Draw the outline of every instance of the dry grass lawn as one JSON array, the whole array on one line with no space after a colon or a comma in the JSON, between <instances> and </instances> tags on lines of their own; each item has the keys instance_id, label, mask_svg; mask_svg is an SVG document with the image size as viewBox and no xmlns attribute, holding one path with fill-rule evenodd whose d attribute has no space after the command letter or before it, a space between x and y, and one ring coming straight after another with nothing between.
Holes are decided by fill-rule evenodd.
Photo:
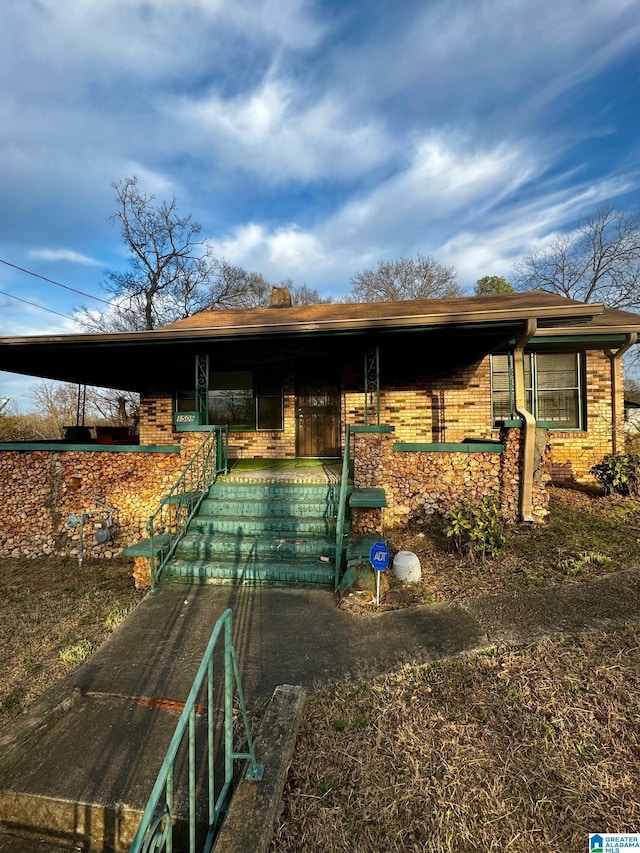
<instances>
[{"instance_id":1,"label":"dry grass lawn","mask_svg":"<svg viewBox=\"0 0 640 853\"><path fill-rule=\"evenodd\" d=\"M81 569L74 558L55 558L25 560L0 558L0 724L19 713L42 692L64 677L99 645L142 597L135 589L131 575L131 560L87 560Z\"/></svg>"},{"instance_id":2,"label":"dry grass lawn","mask_svg":"<svg viewBox=\"0 0 640 853\"><path fill-rule=\"evenodd\" d=\"M421 667L410 666L373 682L329 689L310 697L285 793L285 811L272 847L273 853L393 852L472 853L479 851L569 853L587 849L588 831L639 831L640 818L640 626L620 630L538 642L523 648L504 647ZM439 524L432 519L386 534L392 550L412 550L421 557L423 583L400 589L400 606L575 583L640 565L640 501L586 491L553 489L548 524L533 528L510 528L502 556L486 562L463 560L452 552ZM344 597L341 604L359 617L376 612L372 595L359 593Z\"/></svg>"},{"instance_id":3,"label":"dry grass lawn","mask_svg":"<svg viewBox=\"0 0 640 853\"><path fill-rule=\"evenodd\" d=\"M551 487L550 513L546 524L529 528L515 524L508 528L504 550L499 557L482 562L478 559L462 558L452 550L451 541L444 536L442 521L431 517L405 528L385 531L392 553L402 550L412 551L419 556L422 568L422 582L399 588L389 571L391 590L397 589L401 597L400 606L404 606L541 587L549 587L588 580L608 573L640 566L640 500L615 495L605 496L599 491ZM363 616L376 612L374 596L358 593L342 597L342 607Z\"/></svg>"},{"instance_id":4,"label":"dry grass lawn","mask_svg":"<svg viewBox=\"0 0 640 853\"><path fill-rule=\"evenodd\" d=\"M546 640L524 648L500 648L422 667L410 666L373 682L329 689L309 698L286 791L285 812L271 850L281 853L326 853L330 851L464 853L499 851L570 853L587 849L588 831L638 831L640 824L640 632L636 627L560 640Z\"/></svg>"}]
</instances>

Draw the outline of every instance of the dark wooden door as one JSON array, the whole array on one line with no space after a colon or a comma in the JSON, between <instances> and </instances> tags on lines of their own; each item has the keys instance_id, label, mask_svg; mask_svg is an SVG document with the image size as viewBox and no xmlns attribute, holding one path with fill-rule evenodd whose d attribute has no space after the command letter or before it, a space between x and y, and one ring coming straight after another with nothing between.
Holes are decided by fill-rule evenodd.
<instances>
[{"instance_id":1,"label":"dark wooden door","mask_svg":"<svg viewBox=\"0 0 640 853\"><path fill-rule=\"evenodd\" d=\"M297 455L304 457L336 457L340 456L339 439L340 413L340 399L337 381L308 368L299 370L297 388Z\"/></svg>"}]
</instances>

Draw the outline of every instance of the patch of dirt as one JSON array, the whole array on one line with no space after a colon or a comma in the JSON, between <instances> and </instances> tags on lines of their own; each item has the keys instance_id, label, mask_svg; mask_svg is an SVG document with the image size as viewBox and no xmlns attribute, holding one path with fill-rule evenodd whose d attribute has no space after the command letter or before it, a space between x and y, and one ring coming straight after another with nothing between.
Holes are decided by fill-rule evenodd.
<instances>
[{"instance_id":1,"label":"patch of dirt","mask_svg":"<svg viewBox=\"0 0 640 853\"><path fill-rule=\"evenodd\" d=\"M451 541L445 537L443 520L431 517L407 527L384 531L392 555L400 550L412 551L418 555L422 569L422 580L414 584L401 584L389 569L386 573L394 596L390 605L382 598L380 610L542 587L549 587L584 581L610 573L640 566L640 501L630 497L606 496L594 490L555 487L551 489L550 513L545 524L532 526L516 525L508 527L505 547L502 555L483 561L462 556L452 550ZM339 598L341 606L354 614L364 616L377 612L374 596L369 593L346 593Z\"/></svg>"},{"instance_id":2,"label":"patch of dirt","mask_svg":"<svg viewBox=\"0 0 640 853\"><path fill-rule=\"evenodd\" d=\"M41 693L68 675L81 658L99 646L124 617L142 599L142 594L136 591L131 574L132 562L124 559L104 560L88 559L81 568L74 558L52 558L43 559L0 558L0 723L18 714Z\"/></svg>"}]
</instances>

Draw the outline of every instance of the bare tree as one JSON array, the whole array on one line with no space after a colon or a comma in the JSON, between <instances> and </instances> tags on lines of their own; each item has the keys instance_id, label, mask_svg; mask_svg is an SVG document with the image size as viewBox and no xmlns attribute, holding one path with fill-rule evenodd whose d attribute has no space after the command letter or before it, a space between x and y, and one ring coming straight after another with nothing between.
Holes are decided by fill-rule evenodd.
<instances>
[{"instance_id":1,"label":"bare tree","mask_svg":"<svg viewBox=\"0 0 640 853\"><path fill-rule=\"evenodd\" d=\"M208 308L252 308L267 305L271 285L260 273L248 271L223 259L215 262L215 277L210 286Z\"/></svg>"},{"instance_id":2,"label":"bare tree","mask_svg":"<svg viewBox=\"0 0 640 853\"><path fill-rule=\"evenodd\" d=\"M380 260L376 266L355 273L351 280L353 285L349 299L357 302L390 301L439 298L461 296L461 291L456 279L456 270L452 267L445 267L430 255L424 256L419 254L414 258L403 258L393 261Z\"/></svg>"},{"instance_id":3,"label":"bare tree","mask_svg":"<svg viewBox=\"0 0 640 853\"><path fill-rule=\"evenodd\" d=\"M323 297L316 288L312 288L305 284L295 286L289 280L282 283L285 286L289 287L291 293L293 305L329 304L333 301L332 297Z\"/></svg>"},{"instance_id":4,"label":"bare tree","mask_svg":"<svg viewBox=\"0 0 640 853\"><path fill-rule=\"evenodd\" d=\"M205 244L198 240L202 227L189 216L179 215L175 198L168 202L155 203L155 197L139 188L138 177L134 176L112 184L116 193L117 209L109 221L118 225L128 254L129 269L108 271L105 289L114 296L115 312L119 324L131 329L151 329L188 315L205 306L207 297L203 290L213 282L216 272L215 260Z\"/></svg>"},{"instance_id":5,"label":"bare tree","mask_svg":"<svg viewBox=\"0 0 640 853\"><path fill-rule=\"evenodd\" d=\"M139 415L139 404L138 395L127 392L88 386L84 389L72 383L50 382L40 382L33 386L29 395L35 405L35 411L28 413L29 426L35 437L44 438L62 438L64 434L64 427L76 424L77 419L85 423L91 424L128 426L132 434L136 431Z\"/></svg>"},{"instance_id":6,"label":"bare tree","mask_svg":"<svg viewBox=\"0 0 640 853\"><path fill-rule=\"evenodd\" d=\"M600 301L614 308L636 308L640 306L640 214L620 212L606 205L584 220L574 232L558 237L545 247L535 247L514 268L520 290L540 289L585 302Z\"/></svg>"}]
</instances>

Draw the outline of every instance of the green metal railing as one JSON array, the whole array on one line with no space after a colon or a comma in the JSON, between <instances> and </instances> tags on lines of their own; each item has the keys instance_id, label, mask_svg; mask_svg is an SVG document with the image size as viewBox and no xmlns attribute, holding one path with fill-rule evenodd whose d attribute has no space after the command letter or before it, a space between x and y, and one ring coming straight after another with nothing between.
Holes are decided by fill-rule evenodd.
<instances>
[{"instance_id":1,"label":"green metal railing","mask_svg":"<svg viewBox=\"0 0 640 853\"><path fill-rule=\"evenodd\" d=\"M187 699L130 849L130 853L147 853L164 850L172 853L176 818L176 805L174 770L181 746L188 748L188 819L189 853L195 853L197 837L196 807L197 803L196 778L196 754L202 755L205 766L207 802L207 833L201 851L209 853L213 845L217 824L231 790L235 760L249 760L249 765L245 777L256 782L262 779L265 766L257 763L253 745L232 637L232 610L227 608L217 621ZM224 628L224 781L216 798L215 792L214 755L214 650ZM234 752L234 695L236 691L243 724L247 748L245 752ZM202 745L198 738L198 754L196 750L196 713L205 713L197 702L206 681L206 745ZM180 850L186 849L181 843Z\"/></svg>"},{"instance_id":2,"label":"green metal railing","mask_svg":"<svg viewBox=\"0 0 640 853\"><path fill-rule=\"evenodd\" d=\"M345 441L343 453L343 460L336 526L335 572L334 585L336 591L339 584L343 553L344 551L344 532L350 461L350 437L352 433L352 429L349 425L345 425Z\"/></svg>"},{"instance_id":3,"label":"green metal railing","mask_svg":"<svg viewBox=\"0 0 640 853\"><path fill-rule=\"evenodd\" d=\"M162 498L158 507L148 520L147 527L149 542L151 589L155 591L160 576L165 566L173 554L189 523L196 514L210 487L215 481L218 474L228 472L228 426L212 426L206 435L180 476L167 495Z\"/></svg>"}]
</instances>

